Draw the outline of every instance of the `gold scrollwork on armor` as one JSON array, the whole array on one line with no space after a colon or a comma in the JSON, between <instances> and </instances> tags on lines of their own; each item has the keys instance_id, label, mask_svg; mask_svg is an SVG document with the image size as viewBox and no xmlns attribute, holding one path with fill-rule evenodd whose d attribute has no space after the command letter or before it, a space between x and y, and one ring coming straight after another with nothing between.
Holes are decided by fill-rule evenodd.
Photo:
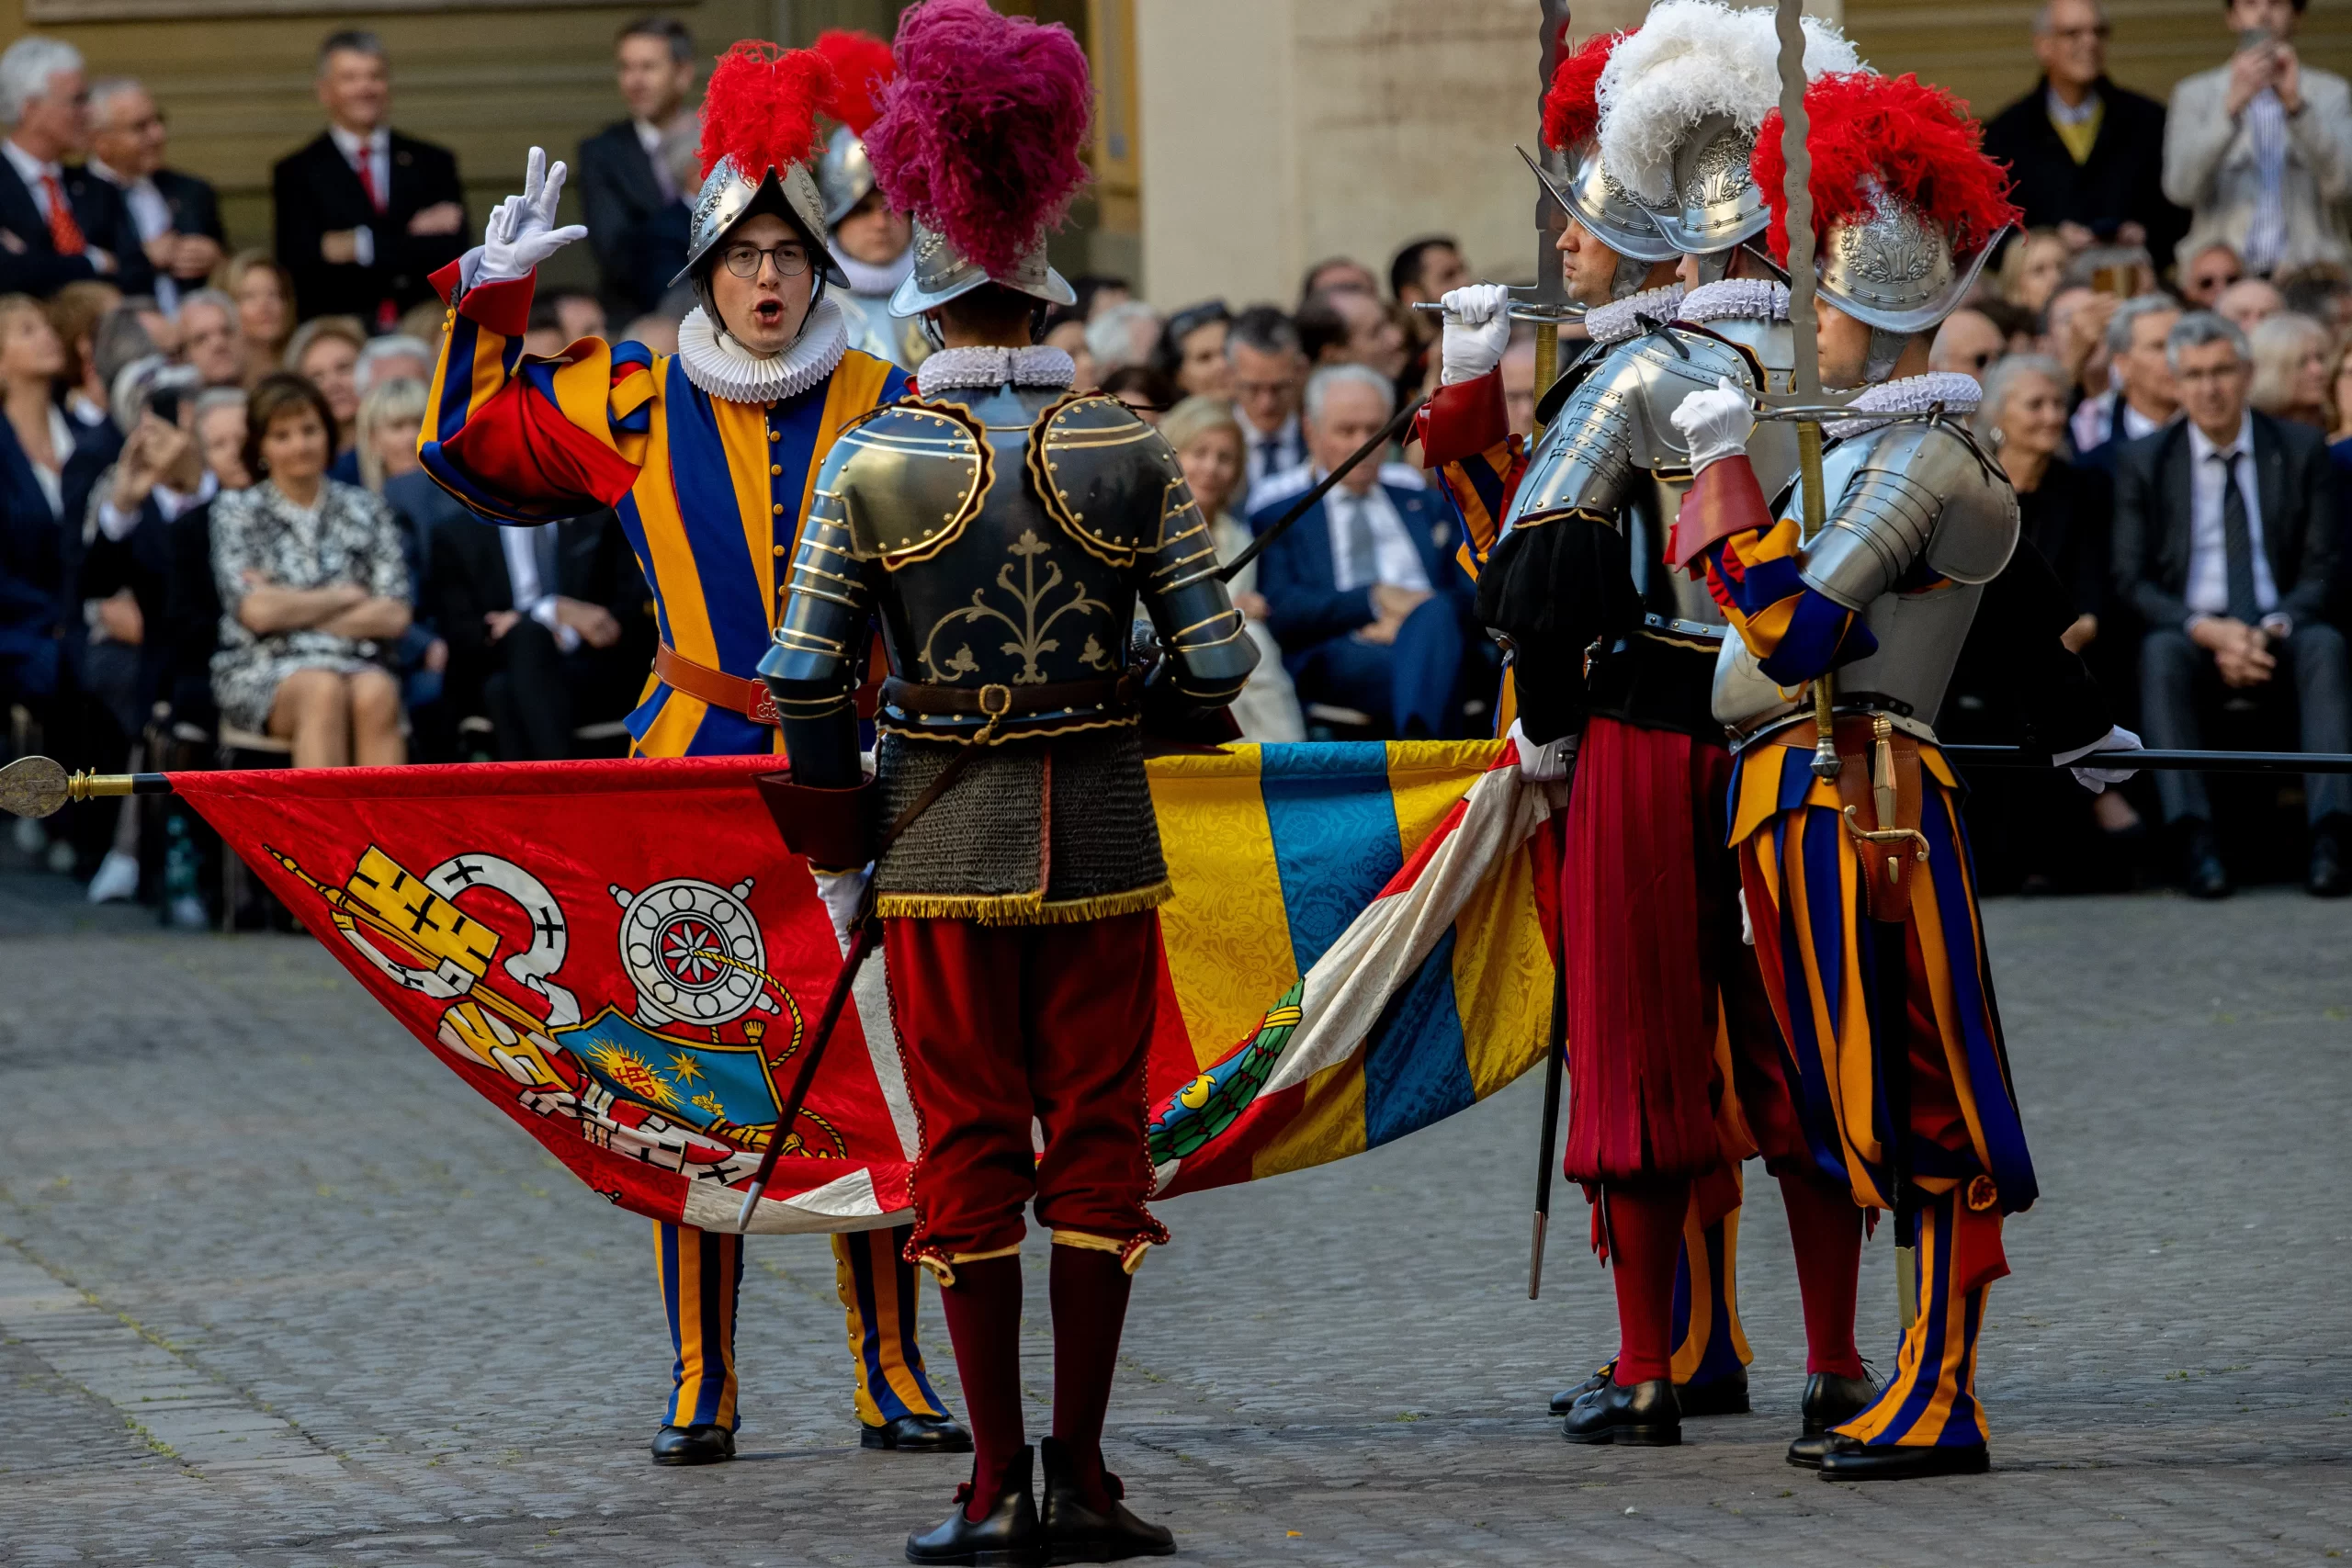
<instances>
[{"instance_id":1,"label":"gold scrollwork on armor","mask_svg":"<svg viewBox=\"0 0 2352 1568\"><path fill-rule=\"evenodd\" d=\"M1111 615L1111 606L1089 594L1082 581L1069 580L1069 597L1048 609L1046 602L1066 584L1058 561L1046 560L1045 580L1040 583L1037 557L1050 555L1051 546L1028 528L1007 549L1022 568L1022 582L1013 582L1015 562L1001 565L995 586L1017 608L1019 618L989 603L987 589L974 589L970 604L942 615L927 633L918 658L932 682L951 685L980 668L967 642L943 659L934 656L935 646L946 628L991 621L1001 625L1009 635L998 651L1022 659L1023 669L1011 679L1012 684L1044 684L1048 679L1038 664L1039 655L1058 651L1060 640L1049 635L1054 624L1069 614L1093 611ZM1091 635L1079 656L1088 667L1110 671L1115 663Z\"/></svg>"}]
</instances>

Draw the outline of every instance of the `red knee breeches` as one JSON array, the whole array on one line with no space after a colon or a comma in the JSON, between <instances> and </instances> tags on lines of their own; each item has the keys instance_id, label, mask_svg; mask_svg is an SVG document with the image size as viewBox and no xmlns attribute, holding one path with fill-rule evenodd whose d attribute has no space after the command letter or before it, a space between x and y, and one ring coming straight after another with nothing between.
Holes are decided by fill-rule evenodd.
<instances>
[{"instance_id":1,"label":"red knee breeches","mask_svg":"<svg viewBox=\"0 0 2352 1568\"><path fill-rule=\"evenodd\" d=\"M1146 1144L1145 1066L1156 1007L1157 916L1146 911L1076 924L988 927L967 920L899 919L885 922L885 947L894 1019L922 1138L911 1184L917 1220L909 1255L937 1266L1016 1248L1024 1232L1023 1211L1034 1198L1039 1221L1068 1242L1117 1252L1131 1268L1145 1245L1165 1241L1166 1232L1144 1207L1153 1179ZM1044 1130L1042 1153L1032 1137L1032 1119Z\"/></svg>"}]
</instances>

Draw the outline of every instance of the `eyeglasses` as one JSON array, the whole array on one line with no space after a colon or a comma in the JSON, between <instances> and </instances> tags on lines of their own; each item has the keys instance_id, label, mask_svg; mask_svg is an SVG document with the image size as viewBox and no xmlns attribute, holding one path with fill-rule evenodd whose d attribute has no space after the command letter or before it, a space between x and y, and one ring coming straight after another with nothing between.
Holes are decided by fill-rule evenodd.
<instances>
[{"instance_id":1,"label":"eyeglasses","mask_svg":"<svg viewBox=\"0 0 2352 1568\"><path fill-rule=\"evenodd\" d=\"M762 248L746 243L729 245L722 254L722 260L728 270L736 276L748 279L756 277L761 272L763 260L772 261L779 276L785 278L797 277L808 270L810 260L807 248L799 243L788 242L771 248Z\"/></svg>"}]
</instances>

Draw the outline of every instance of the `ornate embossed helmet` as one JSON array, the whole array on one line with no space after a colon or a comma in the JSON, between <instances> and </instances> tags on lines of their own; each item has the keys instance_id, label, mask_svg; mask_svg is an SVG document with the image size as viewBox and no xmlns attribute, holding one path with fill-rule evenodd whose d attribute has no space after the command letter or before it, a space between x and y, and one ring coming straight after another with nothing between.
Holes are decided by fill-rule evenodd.
<instances>
[{"instance_id":1,"label":"ornate embossed helmet","mask_svg":"<svg viewBox=\"0 0 2352 1568\"><path fill-rule=\"evenodd\" d=\"M1805 92L1819 291L1824 302L1896 340L1934 327L1964 299L2001 236L2021 215L2009 197L2007 171L1982 152L1982 129L1949 93L1906 75L1841 74L1823 77ZM1763 124L1751 171L1770 209L1770 243L1775 258L1786 260L1787 240L1781 118L1776 110Z\"/></svg>"},{"instance_id":2,"label":"ornate embossed helmet","mask_svg":"<svg viewBox=\"0 0 2352 1568\"><path fill-rule=\"evenodd\" d=\"M893 315L919 316L990 282L1056 305L1075 303L1075 292L1046 261L1046 239L1088 176L1080 154L1090 130L1091 91L1085 55L1066 28L997 14L981 0L926 0L902 15L895 46L899 73L883 92L883 110L865 138L876 179L894 206L915 217L914 269L891 299Z\"/></svg>"},{"instance_id":3,"label":"ornate embossed helmet","mask_svg":"<svg viewBox=\"0 0 2352 1568\"><path fill-rule=\"evenodd\" d=\"M829 255L823 204L808 165L821 145L816 122L820 112L831 112L838 97L839 82L831 63L811 50L784 50L764 41L745 39L734 44L718 61L707 85L699 154L705 178L692 215L687 261L671 285L690 279L714 327L721 322L709 284L720 243L743 220L761 212L775 212L801 233L820 278L810 309L826 283L847 286L847 279Z\"/></svg>"},{"instance_id":4,"label":"ornate embossed helmet","mask_svg":"<svg viewBox=\"0 0 2352 1568\"><path fill-rule=\"evenodd\" d=\"M1597 35L1559 61L1544 104L1544 141L1548 148L1570 156L1573 174L1565 187L1538 173L1554 197L1575 220L1620 257L1611 293L1622 299L1639 289L1649 267L1676 254L1662 238L1653 212L1606 172L1600 150L1601 110L1596 90L1613 53L1634 34L1622 31Z\"/></svg>"},{"instance_id":5,"label":"ornate embossed helmet","mask_svg":"<svg viewBox=\"0 0 2352 1568\"><path fill-rule=\"evenodd\" d=\"M811 48L833 65L839 89L831 111L840 122L832 132L815 173L827 229L840 223L875 187L875 177L863 139L880 112L879 96L896 72L888 43L873 35L853 29L831 29L820 34Z\"/></svg>"},{"instance_id":6,"label":"ornate embossed helmet","mask_svg":"<svg viewBox=\"0 0 2352 1568\"><path fill-rule=\"evenodd\" d=\"M1678 253L1715 259L1712 272L1720 276L1733 248L1764 231L1768 214L1749 167L1758 129L1780 97L1774 12L1767 7L1734 9L1711 0L1665 0L1651 10L1631 45L1613 56L1598 86L1603 119L1602 155L1610 174L1651 210L1665 241ZM1828 22L1808 17L1804 20L1807 78L1865 70L1852 45Z\"/></svg>"}]
</instances>

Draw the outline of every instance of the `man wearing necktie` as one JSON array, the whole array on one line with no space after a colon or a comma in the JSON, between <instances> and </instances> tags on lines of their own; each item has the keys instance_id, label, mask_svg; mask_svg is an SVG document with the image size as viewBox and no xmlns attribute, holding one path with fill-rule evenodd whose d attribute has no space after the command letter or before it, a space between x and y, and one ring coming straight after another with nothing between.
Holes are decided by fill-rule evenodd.
<instances>
[{"instance_id":1,"label":"man wearing necktie","mask_svg":"<svg viewBox=\"0 0 2352 1568\"><path fill-rule=\"evenodd\" d=\"M1307 457L1299 417L1300 391L1306 376L1306 363L1295 328L1288 317L1272 306L1254 306L1243 311L1228 324L1226 350L1237 418L1245 438L1245 476L1240 491L1245 509L1254 511L1268 482L1289 475L1305 464Z\"/></svg>"},{"instance_id":2,"label":"man wearing necktie","mask_svg":"<svg viewBox=\"0 0 2352 1568\"><path fill-rule=\"evenodd\" d=\"M2234 324L2201 311L2181 319L2165 349L2188 418L2120 449L2116 460L2115 569L2117 584L2148 626L2142 658L2143 729L2153 749L2200 747L2199 710L2226 698L2251 697L2267 709L2290 705L2306 751L2352 750L2352 713L2343 636L2324 619L2336 554L2334 474L2319 433L2247 409L2250 362L2245 337ZM2203 777L2167 772L2157 776L2165 818L2183 842L2188 892L2217 898L2230 890ZM2345 854L2352 846L2352 781L2342 775L2309 775L2304 787L2312 836L2307 886L2317 897L2352 892Z\"/></svg>"},{"instance_id":3,"label":"man wearing necktie","mask_svg":"<svg viewBox=\"0 0 2352 1568\"><path fill-rule=\"evenodd\" d=\"M88 98L83 59L74 46L36 35L19 39L0 55L0 116L9 126L0 156L0 291L46 298L69 282L101 277L130 295L151 291L155 278L120 191L81 168L66 168L59 160L83 151L88 139Z\"/></svg>"},{"instance_id":4,"label":"man wearing necktie","mask_svg":"<svg viewBox=\"0 0 2352 1568\"><path fill-rule=\"evenodd\" d=\"M300 317L348 313L379 329L389 329L407 308L432 297L430 275L462 253L468 219L455 157L447 150L390 130L389 68L381 42L373 33L351 31L332 34L322 46L316 86L330 124L317 139L275 165L273 179L277 257L294 280Z\"/></svg>"},{"instance_id":5,"label":"man wearing necktie","mask_svg":"<svg viewBox=\"0 0 2352 1568\"><path fill-rule=\"evenodd\" d=\"M1302 704L1322 703L1360 712L1396 738L1450 738L1464 734L1463 698L1471 691L1464 666L1487 674L1486 646L1473 626L1469 581L1453 558L1452 520L1411 468L1367 462L1355 468L1260 557L1259 587ZM1374 370L1349 364L1320 369L1306 384L1303 427L1309 463L1266 484L1251 499L1251 525L1261 531L1389 421L1394 387Z\"/></svg>"}]
</instances>

